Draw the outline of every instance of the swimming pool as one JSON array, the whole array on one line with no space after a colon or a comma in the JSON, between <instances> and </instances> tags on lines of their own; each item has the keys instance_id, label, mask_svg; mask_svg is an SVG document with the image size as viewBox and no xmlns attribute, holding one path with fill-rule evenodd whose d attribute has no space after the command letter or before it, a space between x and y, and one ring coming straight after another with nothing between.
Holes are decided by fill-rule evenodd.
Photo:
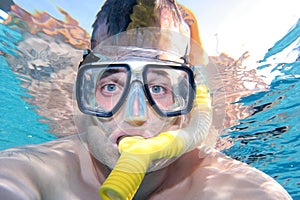
<instances>
[{"instance_id":1,"label":"swimming pool","mask_svg":"<svg viewBox=\"0 0 300 200\"><path fill-rule=\"evenodd\" d=\"M62 95L60 90L67 91L64 96L72 101L72 97L66 95L72 92L73 75L76 68L73 63L78 63L81 57L81 50L87 45L78 41L66 41L65 35L58 34L52 37L51 32L44 32L28 26L27 22L16 17L9 25L0 24L0 74L1 78L0 87L0 148L4 149L15 146L40 143L57 138L49 132L63 132L67 134L75 131L71 124L72 118L72 106L61 98L51 99L49 98ZM258 68L264 76L273 77L266 90L252 93L248 95L240 95L239 99L232 102L232 105L238 105L251 113L245 117L239 119L231 126L227 128L223 137L233 141L233 147L222 151L228 155L258 168L276 179L291 195L295 199L300 199L300 179L298 171L300 167L298 158L300 154L299 145L299 136L300 126L298 122L300 114L300 104L298 100L300 96L300 63L299 59L300 47L300 22L298 21L293 28L265 54ZM58 24L67 29L74 30L70 27ZM67 60L76 56L79 60ZM47 93L48 89L55 93ZM72 128L65 128L68 124ZM60 82L67 83L61 86ZM60 112L56 110L66 110ZM25 13L22 17L26 17Z\"/></svg>"},{"instance_id":2,"label":"swimming pool","mask_svg":"<svg viewBox=\"0 0 300 200\"><path fill-rule=\"evenodd\" d=\"M258 70L268 70L272 74L277 74L269 85L269 89L267 91L255 93L251 95L243 97L237 102L246 107L251 107L255 110L252 115L240 120L238 124L229 128L228 134L234 141L234 146L224 152L232 157L245 162L263 171L276 179L291 195L295 199L300 199L300 174L299 176L300 164L299 160L300 152L300 133L299 135L300 127L299 121L300 117L300 104L298 100L300 97L300 62L299 58L300 54L300 19L295 26L291 28L287 35L280 40L267 52L260 65Z\"/></svg>"}]
</instances>

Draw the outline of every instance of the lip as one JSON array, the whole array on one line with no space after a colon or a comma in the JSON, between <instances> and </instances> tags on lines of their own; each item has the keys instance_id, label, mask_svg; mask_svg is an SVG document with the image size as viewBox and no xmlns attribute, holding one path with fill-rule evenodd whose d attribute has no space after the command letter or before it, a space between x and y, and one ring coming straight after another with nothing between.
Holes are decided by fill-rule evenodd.
<instances>
[{"instance_id":1,"label":"lip","mask_svg":"<svg viewBox=\"0 0 300 200\"><path fill-rule=\"evenodd\" d=\"M124 131L118 130L114 132L113 132L110 137L113 144L117 147L119 143L122 138L127 137L140 136L146 138L150 138L154 136L153 134L149 133L149 131L145 130L126 130L126 132Z\"/></svg>"},{"instance_id":2,"label":"lip","mask_svg":"<svg viewBox=\"0 0 300 200\"><path fill-rule=\"evenodd\" d=\"M119 145L119 142L124 138L129 136L123 135L118 138L117 139L116 144Z\"/></svg>"}]
</instances>

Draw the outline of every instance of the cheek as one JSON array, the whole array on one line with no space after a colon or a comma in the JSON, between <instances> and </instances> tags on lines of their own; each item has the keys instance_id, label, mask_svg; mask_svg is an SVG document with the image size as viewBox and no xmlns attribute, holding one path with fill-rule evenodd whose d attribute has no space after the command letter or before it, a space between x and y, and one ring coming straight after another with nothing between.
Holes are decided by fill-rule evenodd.
<instances>
[{"instance_id":1,"label":"cheek","mask_svg":"<svg viewBox=\"0 0 300 200\"><path fill-rule=\"evenodd\" d=\"M108 166L112 168L115 164L119 156L119 155L118 151L114 148L113 144L108 139L102 132L103 131L96 126L92 126L88 128L87 138L87 142L88 148L90 152L95 158Z\"/></svg>"},{"instance_id":2,"label":"cheek","mask_svg":"<svg viewBox=\"0 0 300 200\"><path fill-rule=\"evenodd\" d=\"M110 136L113 131L117 128L117 125L115 117L113 117L109 119L100 119L102 118L98 119L99 124L98 122L98 124L99 128L103 130L105 136L108 137Z\"/></svg>"},{"instance_id":3,"label":"cheek","mask_svg":"<svg viewBox=\"0 0 300 200\"><path fill-rule=\"evenodd\" d=\"M171 95L166 95L166 99L165 97L162 102L164 108L168 108L170 106L174 103L173 96Z\"/></svg>"},{"instance_id":4,"label":"cheek","mask_svg":"<svg viewBox=\"0 0 300 200\"><path fill-rule=\"evenodd\" d=\"M160 132L171 123L173 123L173 118L167 117L163 117L159 116L153 108L149 106L147 110L147 128L152 131L156 131Z\"/></svg>"},{"instance_id":5,"label":"cheek","mask_svg":"<svg viewBox=\"0 0 300 200\"><path fill-rule=\"evenodd\" d=\"M112 97L109 98L102 95L99 91L100 90L97 90L96 95L95 95L97 103L102 106L105 110L112 110L114 106L113 102L116 102L117 100L112 98Z\"/></svg>"}]
</instances>

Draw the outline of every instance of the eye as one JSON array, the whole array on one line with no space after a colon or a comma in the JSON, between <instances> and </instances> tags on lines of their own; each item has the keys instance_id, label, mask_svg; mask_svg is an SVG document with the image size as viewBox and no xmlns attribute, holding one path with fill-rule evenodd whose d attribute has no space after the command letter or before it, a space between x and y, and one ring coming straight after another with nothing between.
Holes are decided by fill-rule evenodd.
<instances>
[{"instance_id":1,"label":"eye","mask_svg":"<svg viewBox=\"0 0 300 200\"><path fill-rule=\"evenodd\" d=\"M103 98L112 97L116 97L120 95L123 91L123 86L117 83L113 82L109 82L107 83L102 83L98 85L98 88L96 93L98 96L102 96Z\"/></svg>"},{"instance_id":2,"label":"eye","mask_svg":"<svg viewBox=\"0 0 300 200\"><path fill-rule=\"evenodd\" d=\"M151 87L150 88L151 93L158 94L162 92L165 92L165 90L162 86L156 85L155 85Z\"/></svg>"},{"instance_id":3,"label":"eye","mask_svg":"<svg viewBox=\"0 0 300 200\"><path fill-rule=\"evenodd\" d=\"M117 86L114 84L108 84L103 87L104 90L109 92L113 92L117 90Z\"/></svg>"}]
</instances>

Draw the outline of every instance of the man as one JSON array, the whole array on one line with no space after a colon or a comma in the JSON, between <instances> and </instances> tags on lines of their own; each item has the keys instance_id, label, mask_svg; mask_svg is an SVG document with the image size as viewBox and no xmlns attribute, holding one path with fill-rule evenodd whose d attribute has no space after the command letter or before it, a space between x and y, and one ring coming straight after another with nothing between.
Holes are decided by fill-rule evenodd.
<instances>
[{"instance_id":1,"label":"man","mask_svg":"<svg viewBox=\"0 0 300 200\"><path fill-rule=\"evenodd\" d=\"M101 17L110 2L107 1L94 24L92 40L92 51L84 56L84 60L80 64L76 82L75 120L80 134L39 145L11 149L1 152L0 167L0 196L4 199L99 199L99 195L104 199L116 198L132 199L291 199L284 189L271 178L256 169L227 157L212 148L208 141L215 139L209 132L211 121L211 111L210 98L200 64L203 60L194 55L204 55L198 40L194 41L190 38L192 30L184 20L176 2L172 1L139 1L133 8L132 14L128 14L131 20L124 30L110 34L111 28L104 29L106 20L112 15L105 15L103 22ZM143 10L150 16L146 25L137 18L139 10ZM113 176L117 177L117 182L112 181ZM134 178L123 178L129 175ZM125 165L120 162L126 160Z\"/></svg>"}]
</instances>

